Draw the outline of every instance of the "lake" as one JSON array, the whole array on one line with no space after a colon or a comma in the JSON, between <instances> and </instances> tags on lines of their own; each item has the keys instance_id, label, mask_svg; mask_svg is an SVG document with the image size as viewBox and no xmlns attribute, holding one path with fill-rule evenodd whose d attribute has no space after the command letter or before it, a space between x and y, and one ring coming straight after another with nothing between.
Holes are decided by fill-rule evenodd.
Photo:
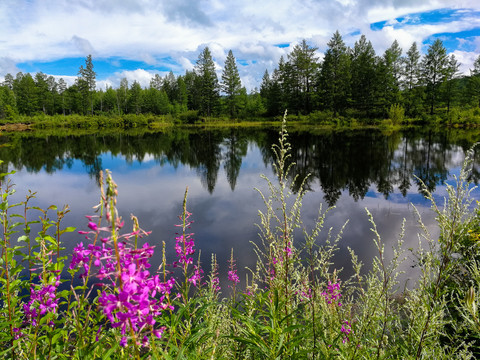
<instances>
[{"instance_id":1,"label":"lake","mask_svg":"<svg viewBox=\"0 0 480 360\"><path fill-rule=\"evenodd\" d=\"M269 189L261 173L274 181L272 144L278 142L278 129L228 129L216 130L179 128L155 133L130 133L74 135L47 135L40 133L22 133L4 134L0 139L0 158L4 161L2 171L16 170L13 180L17 188L16 200L22 201L28 189L38 192L33 204L45 208L52 204L70 206L71 211L62 222L63 226L73 226L85 231L87 222L84 216L93 214L93 208L99 201L98 171L110 169L119 188L118 207L130 230L130 213L138 216L142 229L153 231L147 241L157 245L154 266L160 265L162 240L166 242L169 262L174 261L175 226L179 221L185 189L189 187L187 209L192 213L194 238L205 272L209 273L211 253L216 253L224 281L227 270L227 260L233 247L237 264L243 276L245 267L254 268L256 259L251 242L258 241L258 210L264 210L262 200L256 188L267 194ZM479 132L454 130L440 131L434 129L410 130L387 133L372 129L362 130L331 131L311 129L307 131L290 131L289 138L292 148L293 172L301 177L310 174L305 184L308 192L304 199L302 211L305 227L309 228L318 214L319 207L336 206L328 214L325 229L318 241L323 242L330 227L337 233L348 219L335 260L336 267L345 268L341 275L344 279L351 274L350 257L347 248L351 247L367 266L375 254L366 208L371 211L388 250L396 241L404 217L406 221L405 247L415 247L418 242L418 225L412 204L418 209L429 229L436 234L433 214L421 191L420 180L424 182L439 202L446 194L444 182L458 175L466 152L479 137ZM74 232L63 237L68 253L84 238ZM478 150L472 178L475 183L480 179ZM300 180L293 184L294 193L299 190ZM410 271L411 260L405 264L405 270ZM473 197L480 199L476 190Z\"/></svg>"}]
</instances>

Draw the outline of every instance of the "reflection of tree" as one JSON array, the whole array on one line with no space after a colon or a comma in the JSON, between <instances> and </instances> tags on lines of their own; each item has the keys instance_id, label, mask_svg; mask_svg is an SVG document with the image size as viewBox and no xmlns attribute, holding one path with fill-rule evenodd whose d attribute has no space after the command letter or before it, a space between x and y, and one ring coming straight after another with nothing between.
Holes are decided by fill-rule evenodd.
<instances>
[{"instance_id":1,"label":"reflection of tree","mask_svg":"<svg viewBox=\"0 0 480 360\"><path fill-rule=\"evenodd\" d=\"M431 130L429 130L423 142L423 146L420 147L418 154L420 157L420 161L414 165L414 169L415 181L420 192L423 192L422 182L430 192L435 191L436 185L443 182L447 179L448 171L445 167L445 163L447 159L447 155L446 153L447 147L445 141L438 141L446 139L437 139L434 140L433 135Z\"/></svg>"},{"instance_id":2,"label":"reflection of tree","mask_svg":"<svg viewBox=\"0 0 480 360\"><path fill-rule=\"evenodd\" d=\"M226 176L232 190L233 191L235 187L238 176L239 175L243 157L246 156L248 147L248 142L246 138L242 136L237 130L235 131L232 129L229 136L222 142L226 148L225 160L224 165Z\"/></svg>"},{"instance_id":3,"label":"reflection of tree","mask_svg":"<svg viewBox=\"0 0 480 360\"><path fill-rule=\"evenodd\" d=\"M295 162L291 174L291 182L297 174L297 179L291 186L296 193L304 177L309 174L305 184L306 189L311 189L317 180L328 204L333 206L345 190L356 200L364 198L373 184L387 198L397 186L404 196L416 180L412 180L415 174L431 191L448 176L447 163L450 167L461 150L466 151L478 137L478 132L473 134L451 130L444 132L436 132L429 130L425 132L405 130L387 136L378 131L326 131L318 133L300 132L291 132L289 138L292 148L290 161ZM21 170L24 166L30 172L44 171L51 173L64 167L71 167L76 159L82 162L88 174L95 177L103 167L101 155L109 152L114 156L123 156L127 162L142 161L148 156L160 164L169 164L175 168L180 165L187 165L196 170L204 187L210 192L214 191L222 162L230 188L235 189L243 158L247 153L249 143L255 142L260 150L265 166L274 162L271 145L278 142L278 132L274 130L221 130L181 129L177 128L163 133L144 133L132 135L125 133L106 135L97 134L81 136L39 136L27 133L5 134L0 139L0 157L4 162L5 172L9 165ZM477 151L472 180L477 182L480 177L478 166L480 156Z\"/></svg>"}]
</instances>

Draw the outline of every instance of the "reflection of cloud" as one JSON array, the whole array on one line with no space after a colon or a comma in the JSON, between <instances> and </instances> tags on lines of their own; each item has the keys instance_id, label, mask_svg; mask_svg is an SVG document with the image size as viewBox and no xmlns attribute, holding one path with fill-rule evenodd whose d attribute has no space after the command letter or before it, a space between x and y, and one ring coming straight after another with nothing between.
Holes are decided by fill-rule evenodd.
<instances>
[{"instance_id":1,"label":"reflection of cloud","mask_svg":"<svg viewBox=\"0 0 480 360\"><path fill-rule=\"evenodd\" d=\"M211 253L216 253L221 270L225 271L230 252L233 247L239 269L254 268L256 258L250 241L258 242L258 230L253 224L259 223L258 210L264 210L264 205L260 196L253 188L259 188L267 195L268 188L266 182L259 177L259 173L264 173L273 180L271 167L265 168L260 151L255 147L249 147L248 153L242 160L242 167L233 193L228 183L224 171L220 171L214 193L210 194L202 185L194 168L181 165L174 167L168 164L159 165L147 154L139 164L131 157L131 165L117 159L108 162L108 156L101 157L111 169L119 190L118 205L120 214L127 222L127 231L131 226L128 220L131 213L138 217L142 228L153 231L147 241L157 246L157 252L161 251L162 240L166 242L170 262L175 255L173 248L177 221L181 210L183 195L188 185L189 191L187 206L194 221L191 230L194 234L197 249L201 249L202 264L208 271ZM340 197L335 208L328 214L324 228L318 239L319 244L325 241L329 228L333 227L333 235L338 232L345 221L350 220L339 244L339 250L335 258L335 266L344 268L342 279L351 274L351 261L346 247L351 247L358 255L368 269L376 253L365 206L371 211L383 240L387 258L392 256L392 248L401 230L402 218L406 219L405 247L415 247L418 241L417 234L419 230L412 208L408 203L396 203L380 197L367 197L356 202L345 192ZM60 206L68 202L72 211L64 220L63 225L84 229L86 224L84 215L93 214L92 206L99 202L99 187L87 174L79 173L77 169L64 169L49 175L44 173L30 174L23 170L14 175L14 181L17 185L17 196L22 196L23 189L31 189L38 192L35 205L45 208L54 203ZM323 194L318 184L312 184L312 191L304 197L302 212L305 228L309 230L318 214L319 204L323 202ZM425 222L435 236L433 215L427 206L419 204L418 208L422 214ZM76 234L68 234L66 247L70 249L83 238ZM154 268L159 265L160 256L154 258ZM296 246L301 246L301 238L297 238ZM410 270L410 263L406 263L405 270Z\"/></svg>"}]
</instances>

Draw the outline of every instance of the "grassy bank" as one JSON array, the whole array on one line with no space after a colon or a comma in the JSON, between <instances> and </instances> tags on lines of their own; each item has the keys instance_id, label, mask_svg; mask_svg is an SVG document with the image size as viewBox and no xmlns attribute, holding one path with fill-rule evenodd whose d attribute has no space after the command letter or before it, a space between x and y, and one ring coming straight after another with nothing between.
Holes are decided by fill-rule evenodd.
<instances>
[{"instance_id":1,"label":"grassy bank","mask_svg":"<svg viewBox=\"0 0 480 360\"><path fill-rule=\"evenodd\" d=\"M0 216L2 221L1 286L0 354L5 358L26 359L377 359L432 359L479 358L480 323L477 307L480 300L480 274L478 242L480 238L480 204L472 211L471 185L468 180L473 152L469 152L457 184L449 185L445 207L440 207L425 189L437 218L440 236L433 239L425 226L418 249L403 248L403 229L397 229L400 235L391 260L387 260L383 241L369 212L365 214L371 221L372 239L360 239L375 242L377 253L370 271L364 271L356 255L351 251L354 275L344 282L340 281L332 260L340 244L343 229L323 230L324 223L330 209L321 210L313 228L304 228L301 213L303 190L291 198L288 160L291 150L283 121L278 144L273 146L277 179L266 179L270 193L259 193L265 205L259 214L260 245L254 245L258 258L257 264L246 279L239 279L233 252L229 264L218 264L214 255L207 270L196 254L195 241L190 229L195 215L188 212L188 188L185 194L179 218L177 237L163 244L163 249L151 247L148 239L159 234L150 234L140 228L138 219L133 218L134 230L126 230L115 209L119 190L109 172L100 178L100 199L96 214L88 215L86 224L79 225L78 242L72 253L66 254L62 246L62 234L76 230L66 225L68 208L39 209L30 205L34 195L28 192L23 203L10 205L9 198L13 191L14 174L2 174ZM399 271L408 254L414 258L419 277L417 282L407 289L398 282ZM219 289L219 275L222 271L228 276L229 289ZM150 268L149 259L153 256L162 257L162 264L158 270ZM176 255L173 259L166 258L166 247L174 247ZM34 234L31 229L37 225L41 229ZM303 229L303 237L298 236L298 228Z\"/></svg>"},{"instance_id":2,"label":"grassy bank","mask_svg":"<svg viewBox=\"0 0 480 360\"><path fill-rule=\"evenodd\" d=\"M135 114L117 115L96 115L92 116L72 115L56 115L52 116L41 114L33 116L16 116L9 120L3 119L0 123L0 129L6 131L17 131L39 129L66 128L71 129L127 129L136 128L159 129L171 126L237 127L280 126L282 117L267 118L261 117L240 119L225 117L204 117L199 115L197 111L187 111L176 116L168 115ZM307 115L290 115L290 123L292 127L311 126L328 129L351 128L370 128L397 129L407 126L433 126L463 128L480 127L480 108L460 109L454 108L449 111L440 108L439 113L431 116L424 114L415 118L405 118L402 108L392 107L386 117L379 119L359 118L357 114L353 113L342 116L326 111L317 111Z\"/></svg>"}]
</instances>

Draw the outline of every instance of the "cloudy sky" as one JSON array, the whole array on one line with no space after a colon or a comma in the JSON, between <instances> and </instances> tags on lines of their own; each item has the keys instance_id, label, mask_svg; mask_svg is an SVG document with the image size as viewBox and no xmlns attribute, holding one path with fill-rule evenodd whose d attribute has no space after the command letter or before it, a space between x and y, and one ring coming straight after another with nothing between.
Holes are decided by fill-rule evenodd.
<instances>
[{"instance_id":1,"label":"cloudy sky","mask_svg":"<svg viewBox=\"0 0 480 360\"><path fill-rule=\"evenodd\" d=\"M72 83L87 55L92 53L94 68L97 74L97 87L103 88L107 85L117 87L121 78L126 77L130 83L136 80L146 87L155 72L163 76L170 71L180 75L193 68L199 54L205 46L209 46L220 74L229 48L234 52L243 84L249 91L259 85L265 69L271 71L277 66L280 56L288 54L294 45L304 39L312 46L318 47L319 57L326 49L327 43L337 29L350 47L363 34L371 41L378 55L382 54L396 38L405 53L415 40L423 53L435 39L440 38L449 53L454 53L461 64L460 70L467 75L474 60L480 53L480 0L306 0L302 1L280 0L0 0L0 81L6 73L29 72L33 74L41 71Z\"/></svg>"}]
</instances>

